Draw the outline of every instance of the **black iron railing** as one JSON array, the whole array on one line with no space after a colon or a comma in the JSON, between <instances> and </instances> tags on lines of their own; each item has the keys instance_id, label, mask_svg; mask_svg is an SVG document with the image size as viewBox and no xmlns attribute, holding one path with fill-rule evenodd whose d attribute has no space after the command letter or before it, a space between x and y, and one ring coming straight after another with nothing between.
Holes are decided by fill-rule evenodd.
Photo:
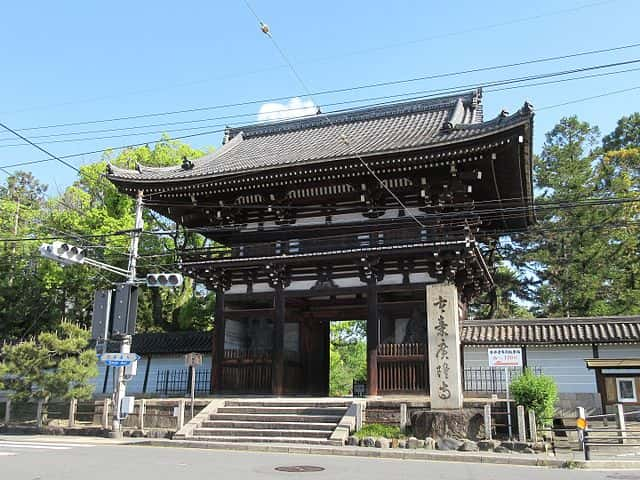
<instances>
[{"instance_id":1,"label":"black iron railing","mask_svg":"<svg viewBox=\"0 0 640 480\"><path fill-rule=\"evenodd\" d=\"M464 374L463 390L468 392L489 393L502 393L506 392L506 386L507 374L504 368L482 367L465 367ZM521 368L511 368L509 371L509 377L511 381L523 373ZM539 367L532 368L533 373L538 374L543 373Z\"/></svg>"},{"instance_id":2,"label":"black iron railing","mask_svg":"<svg viewBox=\"0 0 640 480\"><path fill-rule=\"evenodd\" d=\"M191 392L191 374L188 368L183 369L167 370L161 370L157 372L156 379L156 385L155 392L166 396L175 395L183 395ZM197 369L195 376L195 392L205 394L210 392L210 387L211 373L209 369Z\"/></svg>"}]
</instances>

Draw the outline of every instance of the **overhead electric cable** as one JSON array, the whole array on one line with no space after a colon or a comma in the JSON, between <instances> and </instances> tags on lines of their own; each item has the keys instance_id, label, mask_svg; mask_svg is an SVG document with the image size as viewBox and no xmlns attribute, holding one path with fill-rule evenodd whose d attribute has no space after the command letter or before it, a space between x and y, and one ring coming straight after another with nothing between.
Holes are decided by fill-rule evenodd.
<instances>
[{"instance_id":1,"label":"overhead electric cable","mask_svg":"<svg viewBox=\"0 0 640 480\"><path fill-rule=\"evenodd\" d=\"M483 67L476 67L464 70L426 75L396 80L357 85L343 88L323 90L314 92L306 92L302 94L256 99L247 101L168 111L147 113L101 119L64 123L19 128L18 131L25 131L112 122L145 118L180 114L252 105L287 100L293 97L315 97L332 94L350 92L359 90L405 84L428 80L452 77L467 74L554 61L584 56L611 52L640 47L640 43L633 43L615 47L578 52L567 54Z\"/></svg>"}]
</instances>

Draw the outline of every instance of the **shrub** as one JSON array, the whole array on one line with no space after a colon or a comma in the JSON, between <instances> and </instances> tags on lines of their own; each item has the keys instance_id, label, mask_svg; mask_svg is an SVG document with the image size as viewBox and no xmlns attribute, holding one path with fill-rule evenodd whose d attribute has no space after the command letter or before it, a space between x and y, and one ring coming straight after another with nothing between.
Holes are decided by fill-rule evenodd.
<instances>
[{"instance_id":1,"label":"shrub","mask_svg":"<svg viewBox=\"0 0 640 480\"><path fill-rule=\"evenodd\" d=\"M392 426L379 424L366 424L358 431L354 435L359 438L370 437L376 438L381 437L390 439L395 438L399 438L401 435L400 428L396 426Z\"/></svg>"},{"instance_id":2,"label":"shrub","mask_svg":"<svg viewBox=\"0 0 640 480\"><path fill-rule=\"evenodd\" d=\"M511 391L515 400L518 405L523 405L527 410L531 409L535 412L538 425L543 425L551 423L553 417L555 404L558 398L557 387L553 378L545 375L537 375L527 368L524 373L511 382Z\"/></svg>"}]
</instances>

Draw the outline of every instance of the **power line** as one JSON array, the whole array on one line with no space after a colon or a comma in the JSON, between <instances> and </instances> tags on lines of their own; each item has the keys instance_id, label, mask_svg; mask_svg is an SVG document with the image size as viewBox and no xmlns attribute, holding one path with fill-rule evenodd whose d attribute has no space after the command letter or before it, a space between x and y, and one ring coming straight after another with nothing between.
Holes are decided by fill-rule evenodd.
<instances>
[{"instance_id":1,"label":"power line","mask_svg":"<svg viewBox=\"0 0 640 480\"><path fill-rule=\"evenodd\" d=\"M92 120L20 128L18 131L26 131L103 123L180 114L237 107L288 100L293 97L315 97L332 94L350 92L359 90L405 84L481 72L554 61L596 54L607 53L640 47L640 43L633 43L604 49L591 50L556 56L546 57L517 62L481 67L476 67L464 70L426 75L390 81L371 83L336 89L323 90L314 92L308 91L302 94L265 98L232 103L215 105L170 111L157 112Z\"/></svg>"},{"instance_id":2,"label":"power line","mask_svg":"<svg viewBox=\"0 0 640 480\"><path fill-rule=\"evenodd\" d=\"M141 142L95 150L78 153L59 156L56 158L63 159L75 158L126 149L153 144L162 143L168 141L179 140L223 132L225 129L219 129L185 135L175 136L168 139L149 140ZM52 158L42 159L15 163L2 166L3 169L16 168L50 162ZM615 94L620 92L616 91L573 101L570 103L576 103ZM490 91L501 91L499 90L515 87L503 87L487 90ZM571 79L563 79L556 82L566 81ZM535 85L525 85L522 87L537 86ZM558 106L560 105L545 107L545 109ZM392 96L386 96L378 98L388 98ZM626 71L634 71L637 69L631 69ZM384 104L393 103L391 102L385 102ZM247 126L256 125L254 124L248 124ZM593 78L593 76L588 76L587 78ZM552 82L546 82L543 84L548 84ZM416 99L427 97L417 97ZM612 72L615 73L624 73L622 72ZM349 109L339 110L346 111ZM361 107L353 107L356 109Z\"/></svg>"},{"instance_id":3,"label":"power line","mask_svg":"<svg viewBox=\"0 0 640 480\"><path fill-rule=\"evenodd\" d=\"M42 147L38 145L22 135L1 122L0 121L0 126L17 137L46 154L50 156L51 158L56 160L62 164L72 169L78 173L80 173L79 169L70 163L58 157Z\"/></svg>"},{"instance_id":4,"label":"power line","mask_svg":"<svg viewBox=\"0 0 640 480\"><path fill-rule=\"evenodd\" d=\"M486 88L514 83L518 84L536 79L551 78L579 72L609 68L616 65L609 64L592 66L577 70L565 70L532 75L480 82L452 87L425 90L403 93L321 104L316 105L320 108L383 100L403 98L434 93L453 93L471 88ZM224 120L255 116L256 112L251 112L203 119L125 127L110 129L87 130L78 132L69 132L45 135L38 135L30 138L51 138L96 133L137 130L141 128L187 124L216 120ZM128 134L70 139L43 142L39 144L65 143L118 138L133 136L152 135L176 132L215 128L240 125L247 126L247 124L239 124L217 124L188 128L164 130L149 132L137 132ZM621 70L573 77L545 82L516 85L509 88L488 88L490 92L545 85L570 81L595 78L638 71L640 67ZM325 113L335 113L356 110L364 106L357 106L349 108L333 110ZM0 148L7 147L21 146L23 144L0 144ZM290 109L275 110L271 113L284 112L290 112ZM297 118L303 118L316 116L315 110L313 115L302 115ZM10 140L10 137L0 138L0 142ZM248 125L256 125L264 122L256 122ZM639 59L631 63L639 63Z\"/></svg>"}]
</instances>

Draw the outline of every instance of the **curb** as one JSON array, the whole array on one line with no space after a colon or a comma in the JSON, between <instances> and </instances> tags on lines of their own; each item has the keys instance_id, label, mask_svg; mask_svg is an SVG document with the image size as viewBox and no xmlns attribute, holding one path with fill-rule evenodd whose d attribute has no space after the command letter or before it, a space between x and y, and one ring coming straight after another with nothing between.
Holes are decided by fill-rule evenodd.
<instances>
[{"instance_id":1,"label":"curb","mask_svg":"<svg viewBox=\"0 0 640 480\"><path fill-rule=\"evenodd\" d=\"M570 461L553 458L543 458L527 455L517 454L501 455L495 454L428 451L355 447L335 447L258 444L244 444L179 440L150 440L138 442L134 445L161 447L173 447L241 451L246 452L304 454L392 459L459 462L559 468L640 468L640 462L604 462L608 465L601 465L601 461L593 461L589 463L599 463L593 466L583 465L590 462ZM635 463L634 467L625 467L618 464ZM615 464L615 467L607 464Z\"/></svg>"}]
</instances>

